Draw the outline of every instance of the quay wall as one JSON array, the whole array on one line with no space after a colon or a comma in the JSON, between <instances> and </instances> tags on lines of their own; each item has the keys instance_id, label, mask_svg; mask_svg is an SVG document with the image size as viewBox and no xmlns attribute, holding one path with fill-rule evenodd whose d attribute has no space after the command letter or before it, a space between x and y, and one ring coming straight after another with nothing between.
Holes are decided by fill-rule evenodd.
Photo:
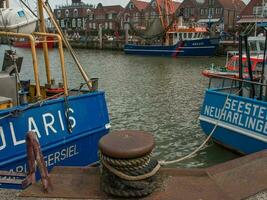
<instances>
[{"instance_id":1,"label":"quay wall","mask_svg":"<svg viewBox=\"0 0 267 200\"><path fill-rule=\"evenodd\" d=\"M69 40L70 43L73 48L88 49L94 49L111 50L115 50L122 51L124 47L125 41L123 40L119 40L111 41L103 40L102 45L102 49L99 41L85 40L86 41L74 40ZM234 41L221 41L216 53L217 56L222 56L226 55L227 51L239 50L238 49L238 42ZM0 43L3 44L10 44L10 43L6 37L0 37Z\"/></svg>"}]
</instances>

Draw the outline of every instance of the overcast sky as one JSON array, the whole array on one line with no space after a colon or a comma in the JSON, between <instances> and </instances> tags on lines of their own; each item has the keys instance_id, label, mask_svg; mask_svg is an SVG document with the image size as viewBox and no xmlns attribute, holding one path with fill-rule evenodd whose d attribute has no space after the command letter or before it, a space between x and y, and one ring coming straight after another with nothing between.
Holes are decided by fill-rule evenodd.
<instances>
[{"instance_id":1,"label":"overcast sky","mask_svg":"<svg viewBox=\"0 0 267 200\"><path fill-rule=\"evenodd\" d=\"M102 3L104 5L118 5L118 4L123 6L124 7L130 1L128 0L82 0L83 2L96 5L99 3ZM49 0L50 3L53 8L56 6L54 5L60 5L67 4L67 1L70 5L71 1L72 0ZM11 4L11 6L17 4L15 5L19 5L18 1L20 0L16 0L14 1L10 0ZM33 2L36 2L36 0L28 0L28 1L32 6ZM243 0L246 4L251 0ZM142 0L148 2L151 0ZM174 0L180 2L183 0ZM26 1L27 3L27 0L23 0Z\"/></svg>"}]
</instances>

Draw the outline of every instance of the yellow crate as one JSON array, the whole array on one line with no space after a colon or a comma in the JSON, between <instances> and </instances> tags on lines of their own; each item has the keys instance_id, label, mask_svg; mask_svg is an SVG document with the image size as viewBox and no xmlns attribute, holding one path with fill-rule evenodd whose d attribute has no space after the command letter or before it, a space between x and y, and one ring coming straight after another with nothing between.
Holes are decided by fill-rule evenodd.
<instances>
[{"instance_id":1,"label":"yellow crate","mask_svg":"<svg viewBox=\"0 0 267 200\"><path fill-rule=\"evenodd\" d=\"M7 109L7 108L11 108L13 105L12 99L4 97L0 97L0 110Z\"/></svg>"}]
</instances>

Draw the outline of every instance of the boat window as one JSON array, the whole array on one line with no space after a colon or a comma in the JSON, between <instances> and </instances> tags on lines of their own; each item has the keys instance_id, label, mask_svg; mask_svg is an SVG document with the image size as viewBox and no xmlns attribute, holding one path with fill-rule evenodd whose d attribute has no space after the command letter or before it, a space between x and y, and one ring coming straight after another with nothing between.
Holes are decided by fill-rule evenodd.
<instances>
[{"instance_id":1,"label":"boat window","mask_svg":"<svg viewBox=\"0 0 267 200\"><path fill-rule=\"evenodd\" d=\"M182 40L183 39L182 34L183 33L179 33L179 40Z\"/></svg>"},{"instance_id":2,"label":"boat window","mask_svg":"<svg viewBox=\"0 0 267 200\"><path fill-rule=\"evenodd\" d=\"M176 32L175 35L176 39L178 35Z\"/></svg>"},{"instance_id":3,"label":"boat window","mask_svg":"<svg viewBox=\"0 0 267 200\"><path fill-rule=\"evenodd\" d=\"M188 38L192 38L192 33L188 33Z\"/></svg>"},{"instance_id":4,"label":"boat window","mask_svg":"<svg viewBox=\"0 0 267 200\"><path fill-rule=\"evenodd\" d=\"M250 48L250 51L257 51L257 46L255 41L251 41L249 44Z\"/></svg>"},{"instance_id":5,"label":"boat window","mask_svg":"<svg viewBox=\"0 0 267 200\"><path fill-rule=\"evenodd\" d=\"M257 72L261 72L262 71L262 67L263 63L262 62L258 62L255 67L255 71Z\"/></svg>"},{"instance_id":6,"label":"boat window","mask_svg":"<svg viewBox=\"0 0 267 200\"><path fill-rule=\"evenodd\" d=\"M259 42L260 47L259 51L264 51L265 46L264 42Z\"/></svg>"}]
</instances>

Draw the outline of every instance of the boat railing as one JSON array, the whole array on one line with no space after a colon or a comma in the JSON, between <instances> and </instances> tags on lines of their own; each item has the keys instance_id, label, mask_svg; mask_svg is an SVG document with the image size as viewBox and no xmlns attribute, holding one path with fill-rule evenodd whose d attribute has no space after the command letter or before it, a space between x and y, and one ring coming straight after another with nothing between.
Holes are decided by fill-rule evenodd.
<instances>
[{"instance_id":1,"label":"boat railing","mask_svg":"<svg viewBox=\"0 0 267 200\"><path fill-rule=\"evenodd\" d=\"M237 95L241 96L256 99L267 101L267 86L266 81L262 81L262 76L260 76L253 81L251 81L247 79L243 79L218 75L212 74L209 78L209 89L212 89L223 92L228 93L236 94L236 92L240 93ZM215 84L213 84L213 81L215 81ZM217 81L220 80L222 81Z\"/></svg>"},{"instance_id":2,"label":"boat railing","mask_svg":"<svg viewBox=\"0 0 267 200\"><path fill-rule=\"evenodd\" d=\"M57 34L47 33L43 33L37 32L30 34L19 33L9 32L0 31L0 36L12 37L17 38L24 38L28 39L30 44L32 57L33 66L34 76L36 91L36 98L38 99L42 99L40 82L39 75L38 61L36 51L36 46L35 48L36 42L36 37L43 37L43 41L42 42L46 43L46 37L51 37L55 38L58 43L58 47L60 62L61 66L62 78L64 86L64 95L68 97L68 86L66 73L65 66L64 58L63 45L61 36ZM50 73L50 69L46 67L46 73L48 74Z\"/></svg>"}]
</instances>

